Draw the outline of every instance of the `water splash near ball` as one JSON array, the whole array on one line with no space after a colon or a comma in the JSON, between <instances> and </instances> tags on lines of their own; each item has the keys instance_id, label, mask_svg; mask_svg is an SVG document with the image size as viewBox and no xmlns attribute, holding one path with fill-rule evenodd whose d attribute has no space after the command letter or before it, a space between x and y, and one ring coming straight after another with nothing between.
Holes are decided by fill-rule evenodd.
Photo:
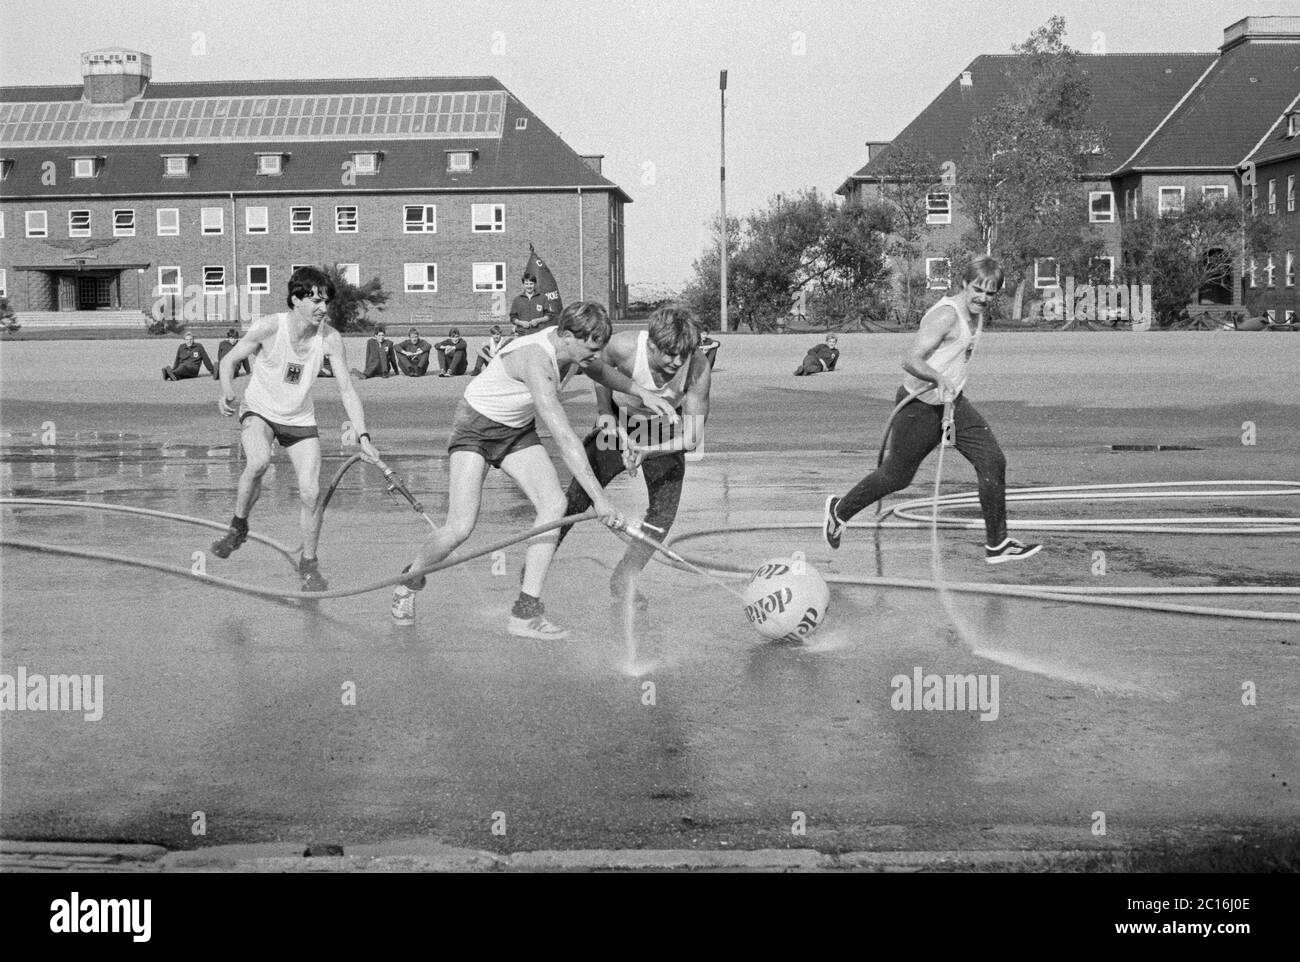
<instances>
[{"instance_id":1,"label":"water splash near ball","mask_svg":"<svg viewBox=\"0 0 1300 962\"><path fill-rule=\"evenodd\" d=\"M742 593L746 618L759 634L771 640L795 643L805 642L825 620L829 604L829 589L821 575L805 561L802 552L796 552L790 557L769 559L755 571Z\"/></svg>"}]
</instances>

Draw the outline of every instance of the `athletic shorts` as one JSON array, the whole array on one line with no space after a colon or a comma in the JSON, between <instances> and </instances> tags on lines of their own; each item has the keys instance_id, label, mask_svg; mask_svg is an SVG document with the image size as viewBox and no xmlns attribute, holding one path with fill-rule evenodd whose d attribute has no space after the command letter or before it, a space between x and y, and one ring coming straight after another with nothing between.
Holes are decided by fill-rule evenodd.
<instances>
[{"instance_id":1,"label":"athletic shorts","mask_svg":"<svg viewBox=\"0 0 1300 962\"><path fill-rule=\"evenodd\" d=\"M462 398L459 402L455 411L452 432L448 448L449 453L461 450L476 451L494 468L500 468L503 461L510 453L541 444L533 421L522 427L511 427L495 421L479 413Z\"/></svg>"},{"instance_id":2,"label":"athletic shorts","mask_svg":"<svg viewBox=\"0 0 1300 962\"><path fill-rule=\"evenodd\" d=\"M306 439L319 437L319 431L317 425L303 426L285 425L273 421L253 411L245 409L239 414L239 420L241 424L249 417L255 417L267 424L272 430L274 440L286 449L299 442Z\"/></svg>"}]
</instances>

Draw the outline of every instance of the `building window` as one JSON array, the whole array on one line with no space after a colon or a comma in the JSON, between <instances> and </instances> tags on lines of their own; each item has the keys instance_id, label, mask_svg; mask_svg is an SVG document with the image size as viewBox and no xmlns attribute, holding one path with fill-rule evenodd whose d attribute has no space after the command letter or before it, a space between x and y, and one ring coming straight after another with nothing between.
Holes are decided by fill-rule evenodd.
<instances>
[{"instance_id":1,"label":"building window","mask_svg":"<svg viewBox=\"0 0 1300 962\"><path fill-rule=\"evenodd\" d=\"M1102 191L1093 191L1089 193L1090 217L1090 222L1099 223L1108 223L1115 221L1114 202L1114 192Z\"/></svg>"},{"instance_id":2,"label":"building window","mask_svg":"<svg viewBox=\"0 0 1300 962\"><path fill-rule=\"evenodd\" d=\"M1277 213L1277 203L1276 182L1275 178L1268 181L1268 213L1271 215Z\"/></svg>"},{"instance_id":3,"label":"building window","mask_svg":"<svg viewBox=\"0 0 1300 962\"><path fill-rule=\"evenodd\" d=\"M189 177L191 157L187 155L163 155L164 163L164 177Z\"/></svg>"},{"instance_id":4,"label":"building window","mask_svg":"<svg viewBox=\"0 0 1300 962\"><path fill-rule=\"evenodd\" d=\"M1090 262L1093 278L1103 280L1108 283L1114 281L1115 265L1114 267L1115 259L1113 256L1100 256L1091 258Z\"/></svg>"},{"instance_id":5,"label":"building window","mask_svg":"<svg viewBox=\"0 0 1300 962\"><path fill-rule=\"evenodd\" d=\"M1257 184L1251 184L1250 203L1250 212L1253 217L1257 212L1257 195L1258 193Z\"/></svg>"},{"instance_id":6,"label":"building window","mask_svg":"<svg viewBox=\"0 0 1300 962\"><path fill-rule=\"evenodd\" d=\"M249 293L266 294L270 292L269 277L269 265L250 265L246 267L247 276L247 289Z\"/></svg>"},{"instance_id":7,"label":"building window","mask_svg":"<svg viewBox=\"0 0 1300 962\"><path fill-rule=\"evenodd\" d=\"M216 207L206 207L201 209L201 233L205 235L218 235L224 233L224 208Z\"/></svg>"},{"instance_id":8,"label":"building window","mask_svg":"<svg viewBox=\"0 0 1300 962\"><path fill-rule=\"evenodd\" d=\"M1249 282L1249 287L1253 289L1257 287L1257 264L1255 258L1250 258L1247 271Z\"/></svg>"},{"instance_id":9,"label":"building window","mask_svg":"<svg viewBox=\"0 0 1300 962\"><path fill-rule=\"evenodd\" d=\"M1059 265L1056 258L1036 258L1034 264L1036 289L1044 289L1060 286Z\"/></svg>"},{"instance_id":10,"label":"building window","mask_svg":"<svg viewBox=\"0 0 1300 962\"><path fill-rule=\"evenodd\" d=\"M25 233L28 238L43 238L47 236L47 213L43 209L33 211L27 211L25 216L26 228Z\"/></svg>"},{"instance_id":11,"label":"building window","mask_svg":"<svg viewBox=\"0 0 1300 962\"><path fill-rule=\"evenodd\" d=\"M515 128L517 130L523 130L527 129L528 123L528 117L519 117L516 119Z\"/></svg>"},{"instance_id":12,"label":"building window","mask_svg":"<svg viewBox=\"0 0 1300 962\"><path fill-rule=\"evenodd\" d=\"M358 233L358 208L354 206L336 206L336 233Z\"/></svg>"},{"instance_id":13,"label":"building window","mask_svg":"<svg viewBox=\"0 0 1300 962\"><path fill-rule=\"evenodd\" d=\"M135 236L136 230L135 211L131 209L119 209L113 211L113 236L124 237Z\"/></svg>"},{"instance_id":14,"label":"building window","mask_svg":"<svg viewBox=\"0 0 1300 962\"><path fill-rule=\"evenodd\" d=\"M375 152L362 152L352 154L353 166L353 173L360 175L372 175L378 172L378 154Z\"/></svg>"},{"instance_id":15,"label":"building window","mask_svg":"<svg viewBox=\"0 0 1300 962\"><path fill-rule=\"evenodd\" d=\"M78 157L72 158L73 166L73 177L79 179L94 178L97 173L97 162L98 158L92 157Z\"/></svg>"},{"instance_id":16,"label":"building window","mask_svg":"<svg viewBox=\"0 0 1300 962\"><path fill-rule=\"evenodd\" d=\"M278 176L282 173L283 161L283 155L279 153L258 153L257 158L257 174L265 176Z\"/></svg>"},{"instance_id":17,"label":"building window","mask_svg":"<svg viewBox=\"0 0 1300 962\"><path fill-rule=\"evenodd\" d=\"M1288 308L1284 313L1285 324L1294 324L1296 311Z\"/></svg>"},{"instance_id":18,"label":"building window","mask_svg":"<svg viewBox=\"0 0 1300 962\"><path fill-rule=\"evenodd\" d=\"M1292 212L1296 210L1295 189L1295 175L1289 175L1287 179L1287 208L1288 212Z\"/></svg>"},{"instance_id":19,"label":"building window","mask_svg":"<svg viewBox=\"0 0 1300 962\"><path fill-rule=\"evenodd\" d=\"M1226 185L1211 185L1202 188L1203 198L1206 202L1219 201L1226 201L1228 197L1228 189Z\"/></svg>"},{"instance_id":20,"label":"building window","mask_svg":"<svg viewBox=\"0 0 1300 962\"><path fill-rule=\"evenodd\" d=\"M404 206L404 233L436 233L436 206L432 205Z\"/></svg>"},{"instance_id":21,"label":"building window","mask_svg":"<svg viewBox=\"0 0 1300 962\"><path fill-rule=\"evenodd\" d=\"M1285 286L1289 288L1294 287L1295 281L1294 250L1287 250L1285 258Z\"/></svg>"},{"instance_id":22,"label":"building window","mask_svg":"<svg viewBox=\"0 0 1300 962\"><path fill-rule=\"evenodd\" d=\"M313 207L291 207L291 233L313 233Z\"/></svg>"},{"instance_id":23,"label":"building window","mask_svg":"<svg viewBox=\"0 0 1300 962\"><path fill-rule=\"evenodd\" d=\"M1265 269L1266 281L1266 287L1271 288L1275 287L1275 264L1273 255L1270 252L1267 258Z\"/></svg>"},{"instance_id":24,"label":"building window","mask_svg":"<svg viewBox=\"0 0 1300 962\"><path fill-rule=\"evenodd\" d=\"M159 266L158 271L158 281L157 292L158 296L175 295L180 295L182 291L181 276L179 266Z\"/></svg>"},{"instance_id":25,"label":"building window","mask_svg":"<svg viewBox=\"0 0 1300 962\"><path fill-rule=\"evenodd\" d=\"M405 292L424 292L429 293L437 291L437 263L405 263L404 272Z\"/></svg>"},{"instance_id":26,"label":"building window","mask_svg":"<svg viewBox=\"0 0 1300 962\"><path fill-rule=\"evenodd\" d=\"M951 194L947 192L927 193L927 224L951 224Z\"/></svg>"},{"instance_id":27,"label":"building window","mask_svg":"<svg viewBox=\"0 0 1300 962\"><path fill-rule=\"evenodd\" d=\"M0 297L7 297L7 270L3 269L0 269Z\"/></svg>"},{"instance_id":28,"label":"building window","mask_svg":"<svg viewBox=\"0 0 1300 962\"><path fill-rule=\"evenodd\" d=\"M13 159L4 158L0 158L0 181L8 180L7 179L14 163Z\"/></svg>"},{"instance_id":29,"label":"building window","mask_svg":"<svg viewBox=\"0 0 1300 962\"><path fill-rule=\"evenodd\" d=\"M1158 209L1160 216L1166 216L1171 213L1181 212L1183 208L1184 192L1184 187L1160 187L1159 192L1159 205Z\"/></svg>"},{"instance_id":30,"label":"building window","mask_svg":"<svg viewBox=\"0 0 1300 962\"><path fill-rule=\"evenodd\" d=\"M1273 309L1268 309L1264 311L1266 323L1271 325L1276 323L1276 311Z\"/></svg>"},{"instance_id":31,"label":"building window","mask_svg":"<svg viewBox=\"0 0 1300 962\"><path fill-rule=\"evenodd\" d=\"M175 236L180 234L179 209L175 208L161 208L156 211L156 232L158 236Z\"/></svg>"},{"instance_id":32,"label":"building window","mask_svg":"<svg viewBox=\"0 0 1300 962\"><path fill-rule=\"evenodd\" d=\"M204 288L205 293L225 293L225 265L203 266Z\"/></svg>"},{"instance_id":33,"label":"building window","mask_svg":"<svg viewBox=\"0 0 1300 962\"><path fill-rule=\"evenodd\" d=\"M245 208L246 234L267 234L269 229L268 207L264 206L250 206Z\"/></svg>"},{"instance_id":34,"label":"building window","mask_svg":"<svg viewBox=\"0 0 1300 962\"><path fill-rule=\"evenodd\" d=\"M339 263L335 266L345 280L354 287L359 286L359 264L353 263Z\"/></svg>"},{"instance_id":35,"label":"building window","mask_svg":"<svg viewBox=\"0 0 1300 962\"><path fill-rule=\"evenodd\" d=\"M472 170L473 167L474 151L447 151L447 172L467 172Z\"/></svg>"},{"instance_id":36,"label":"building window","mask_svg":"<svg viewBox=\"0 0 1300 962\"><path fill-rule=\"evenodd\" d=\"M506 287L505 272L506 267L505 263L473 263L472 268L473 291L478 292L504 291Z\"/></svg>"},{"instance_id":37,"label":"building window","mask_svg":"<svg viewBox=\"0 0 1300 962\"><path fill-rule=\"evenodd\" d=\"M92 237L91 211L87 210L70 210L68 216L68 237Z\"/></svg>"},{"instance_id":38,"label":"building window","mask_svg":"<svg viewBox=\"0 0 1300 962\"><path fill-rule=\"evenodd\" d=\"M4 212L0 212L0 239L3 239L5 236L5 216Z\"/></svg>"},{"instance_id":39,"label":"building window","mask_svg":"<svg viewBox=\"0 0 1300 962\"><path fill-rule=\"evenodd\" d=\"M477 232L502 232L504 228L504 204L472 204L472 231Z\"/></svg>"},{"instance_id":40,"label":"building window","mask_svg":"<svg viewBox=\"0 0 1300 962\"><path fill-rule=\"evenodd\" d=\"M948 258L926 258L926 271L927 287L931 289L946 289L950 283L950 267Z\"/></svg>"}]
</instances>

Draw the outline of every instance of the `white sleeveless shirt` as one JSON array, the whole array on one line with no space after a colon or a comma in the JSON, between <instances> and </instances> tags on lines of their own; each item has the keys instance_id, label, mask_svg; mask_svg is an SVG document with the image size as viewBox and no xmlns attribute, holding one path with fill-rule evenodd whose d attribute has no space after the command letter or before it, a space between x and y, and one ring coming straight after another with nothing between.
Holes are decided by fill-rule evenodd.
<instances>
[{"instance_id":1,"label":"white sleeveless shirt","mask_svg":"<svg viewBox=\"0 0 1300 962\"><path fill-rule=\"evenodd\" d=\"M500 348L491 364L471 382L464 394L465 401L478 413L508 427L523 428L535 419L535 403L530 388L525 382L511 376L501 358L522 348L533 345L539 346L546 352L559 383L557 390L562 389L578 366L573 364L562 378L551 335L557 330L554 326L541 331L517 338Z\"/></svg>"},{"instance_id":2,"label":"white sleeveless shirt","mask_svg":"<svg viewBox=\"0 0 1300 962\"><path fill-rule=\"evenodd\" d=\"M321 324L304 354L295 353L292 346L290 332L293 317L287 313L276 314L277 332L268 345L265 341L253 358L251 382L245 392L243 402L247 409L275 423L296 426L314 426L316 422L310 392L323 363L325 324Z\"/></svg>"},{"instance_id":3,"label":"white sleeveless shirt","mask_svg":"<svg viewBox=\"0 0 1300 962\"><path fill-rule=\"evenodd\" d=\"M634 383L655 393L676 408L680 407L685 394L685 385L692 365L690 356L673 377L661 387L656 385L648 361L648 331L641 331L638 335L632 371L630 378ZM630 416L651 419L655 418L654 413L643 405L641 398L614 391L614 402Z\"/></svg>"},{"instance_id":4,"label":"white sleeveless shirt","mask_svg":"<svg viewBox=\"0 0 1300 962\"><path fill-rule=\"evenodd\" d=\"M944 296L927 312L926 318L945 307L953 307L958 317L956 336L942 342L928 360L928 365L955 385L959 393L963 390L968 376L967 367L982 329L982 317L978 326L972 331L970 315L955 297ZM909 393L929 387L927 391L916 399L928 404L937 405L944 403L937 388L905 371L903 385Z\"/></svg>"}]
</instances>

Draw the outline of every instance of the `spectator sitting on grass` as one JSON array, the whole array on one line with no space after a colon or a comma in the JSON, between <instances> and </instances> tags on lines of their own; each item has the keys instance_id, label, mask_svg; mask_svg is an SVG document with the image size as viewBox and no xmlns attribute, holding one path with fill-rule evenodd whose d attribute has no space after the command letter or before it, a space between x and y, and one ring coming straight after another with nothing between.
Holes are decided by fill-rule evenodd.
<instances>
[{"instance_id":1,"label":"spectator sitting on grass","mask_svg":"<svg viewBox=\"0 0 1300 962\"><path fill-rule=\"evenodd\" d=\"M491 338L479 349L475 369L471 372L471 376L476 376L481 373L499 352L513 338L504 338L500 325L493 325L489 332Z\"/></svg>"},{"instance_id":2,"label":"spectator sitting on grass","mask_svg":"<svg viewBox=\"0 0 1300 962\"><path fill-rule=\"evenodd\" d=\"M794 372L795 376L805 376L823 372L833 371L840 355L837 345L837 337L833 334L827 334L824 344L816 345L807 352L799 368Z\"/></svg>"},{"instance_id":3,"label":"spectator sitting on grass","mask_svg":"<svg viewBox=\"0 0 1300 962\"><path fill-rule=\"evenodd\" d=\"M214 372L214 366L204 347L196 342L192 331L186 329L183 334L184 341L178 348L172 367L162 367L163 379L173 381L195 378L199 376L201 368L205 366L209 373Z\"/></svg>"},{"instance_id":4,"label":"spectator sitting on grass","mask_svg":"<svg viewBox=\"0 0 1300 962\"><path fill-rule=\"evenodd\" d=\"M465 374L467 369L467 343L460 335L458 329L452 327L447 338L435 345L439 353L440 377L460 376Z\"/></svg>"},{"instance_id":5,"label":"spectator sitting on grass","mask_svg":"<svg viewBox=\"0 0 1300 962\"><path fill-rule=\"evenodd\" d=\"M407 339L397 344L394 349L395 360L400 373L408 376L417 377L425 375L428 371L430 355L432 348L430 344L421 338L417 329L411 327Z\"/></svg>"},{"instance_id":6,"label":"spectator sitting on grass","mask_svg":"<svg viewBox=\"0 0 1300 962\"><path fill-rule=\"evenodd\" d=\"M217 366L238 341L240 336L237 328L230 328L223 339L218 346ZM243 373L251 374L251 369L248 358L235 368L234 377L238 377L242 368ZM212 377L219 380L219 371L214 368Z\"/></svg>"},{"instance_id":7,"label":"spectator sitting on grass","mask_svg":"<svg viewBox=\"0 0 1300 962\"><path fill-rule=\"evenodd\" d=\"M386 338L385 331L381 326L374 331L373 337L367 341L365 366L363 371L352 369L353 376L362 379L377 377L387 378L393 373L399 373L394 356L394 346L392 341Z\"/></svg>"}]
</instances>

